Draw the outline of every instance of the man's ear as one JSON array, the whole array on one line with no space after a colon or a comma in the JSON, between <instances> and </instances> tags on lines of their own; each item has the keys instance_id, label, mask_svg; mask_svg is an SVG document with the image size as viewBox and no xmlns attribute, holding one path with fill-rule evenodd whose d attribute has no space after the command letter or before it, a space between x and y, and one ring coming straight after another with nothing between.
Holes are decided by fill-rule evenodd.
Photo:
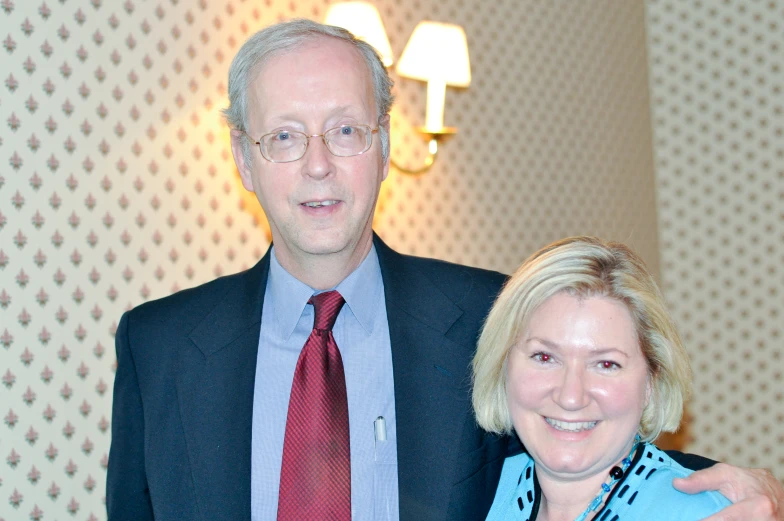
<instances>
[{"instance_id":1,"label":"man's ear","mask_svg":"<svg viewBox=\"0 0 784 521\"><path fill-rule=\"evenodd\" d=\"M389 147L388 155L385 161L384 160L382 181L386 179L388 175L390 166L391 156L391 146L390 123L390 114L385 114L379 121L379 127L383 128L386 132L388 137Z\"/></svg>"},{"instance_id":2,"label":"man's ear","mask_svg":"<svg viewBox=\"0 0 784 521\"><path fill-rule=\"evenodd\" d=\"M252 179L252 171L249 165L245 165L245 158L242 152L242 140L246 139L245 134L241 131L233 128L230 132L232 153L244 187L247 191L254 192L254 189Z\"/></svg>"}]
</instances>

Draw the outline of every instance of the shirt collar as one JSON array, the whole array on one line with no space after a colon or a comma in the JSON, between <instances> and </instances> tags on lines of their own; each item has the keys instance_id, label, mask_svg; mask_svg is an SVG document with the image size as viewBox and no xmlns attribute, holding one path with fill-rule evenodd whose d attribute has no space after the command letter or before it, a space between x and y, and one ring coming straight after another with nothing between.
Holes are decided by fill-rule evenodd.
<instances>
[{"instance_id":1,"label":"shirt collar","mask_svg":"<svg viewBox=\"0 0 784 521\"><path fill-rule=\"evenodd\" d=\"M378 314L379 304L383 304L383 285L377 253L374 244L368 254L359 266L333 289L338 290L345 300L345 304L364 330L369 334L373 331L374 322ZM296 326L310 297L319 292L296 278L284 269L277 260L273 246L270 257L270 268L268 282L268 291L271 298L264 304L273 306L273 314L276 323L272 325L283 338L289 338Z\"/></svg>"},{"instance_id":2,"label":"shirt collar","mask_svg":"<svg viewBox=\"0 0 784 521\"><path fill-rule=\"evenodd\" d=\"M372 333L379 308L384 302L383 283L377 253L373 244L368 254L361 264L347 277L335 287L345 299L347 305L362 327L368 334Z\"/></svg>"}]
</instances>

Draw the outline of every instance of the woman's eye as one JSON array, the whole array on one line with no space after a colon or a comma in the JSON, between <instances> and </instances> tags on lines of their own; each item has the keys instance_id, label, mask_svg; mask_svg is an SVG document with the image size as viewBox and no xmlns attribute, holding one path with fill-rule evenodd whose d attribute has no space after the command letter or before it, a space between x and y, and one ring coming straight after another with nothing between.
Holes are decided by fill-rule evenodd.
<instances>
[{"instance_id":1,"label":"woman's eye","mask_svg":"<svg viewBox=\"0 0 784 521\"><path fill-rule=\"evenodd\" d=\"M538 352L540 353L535 353L532 358L536 361L543 363L546 363L551 361L552 357L550 354L546 353Z\"/></svg>"},{"instance_id":2,"label":"woman's eye","mask_svg":"<svg viewBox=\"0 0 784 521\"><path fill-rule=\"evenodd\" d=\"M610 370L619 369L620 365L615 362L606 360L607 361L600 361L598 366L602 369L606 370Z\"/></svg>"}]
</instances>

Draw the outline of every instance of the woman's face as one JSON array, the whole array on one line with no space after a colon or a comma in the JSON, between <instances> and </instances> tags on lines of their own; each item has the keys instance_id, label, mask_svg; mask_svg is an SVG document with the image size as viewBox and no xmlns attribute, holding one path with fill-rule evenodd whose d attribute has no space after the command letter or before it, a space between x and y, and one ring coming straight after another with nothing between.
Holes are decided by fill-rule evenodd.
<instances>
[{"instance_id":1,"label":"woman's face","mask_svg":"<svg viewBox=\"0 0 784 521\"><path fill-rule=\"evenodd\" d=\"M606 472L629 453L649 394L649 372L631 316L625 304L607 297L578 298L565 293L559 293L545 301L532 316L528 327L509 353L507 369L507 400L515 430L537 464L537 472L546 473L554 479L580 479Z\"/></svg>"}]
</instances>

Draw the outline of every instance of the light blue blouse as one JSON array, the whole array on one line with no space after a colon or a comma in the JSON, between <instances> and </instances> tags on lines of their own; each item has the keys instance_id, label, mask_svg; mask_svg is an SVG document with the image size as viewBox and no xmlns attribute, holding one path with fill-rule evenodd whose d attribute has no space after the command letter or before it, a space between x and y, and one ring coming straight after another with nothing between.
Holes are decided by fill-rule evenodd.
<instances>
[{"instance_id":1,"label":"light blue blouse","mask_svg":"<svg viewBox=\"0 0 784 521\"><path fill-rule=\"evenodd\" d=\"M693 472L683 467L654 445L644 443L637 452L629 470L610 492L605 506L588 519L598 521L698 521L715 513L731 503L722 494L712 491L691 495L680 492L672 486L672 478L687 476ZM505 459L499 485L490 511L485 521L536 521L541 493L534 471L534 462L527 453Z\"/></svg>"}]
</instances>

